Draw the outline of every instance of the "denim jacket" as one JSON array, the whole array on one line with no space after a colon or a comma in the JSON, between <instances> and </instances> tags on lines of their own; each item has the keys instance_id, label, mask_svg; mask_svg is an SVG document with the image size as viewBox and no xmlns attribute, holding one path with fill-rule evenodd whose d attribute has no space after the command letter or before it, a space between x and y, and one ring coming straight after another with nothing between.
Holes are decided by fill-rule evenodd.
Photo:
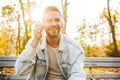
<instances>
[{"instance_id":1,"label":"denim jacket","mask_svg":"<svg viewBox=\"0 0 120 80\"><path fill-rule=\"evenodd\" d=\"M44 36L38 45L36 49L32 48L31 45L32 37L29 41L26 46L26 47L20 55L16 61L15 66L15 70L18 75L27 75L29 76L25 79L28 80L45 80L48 70L49 62L47 50L46 45L47 45L46 41L46 37ZM58 65L61 72L66 79L67 80L86 80L85 71L84 73L83 67L84 69L83 65L84 55L83 50L79 44L73 40L62 34L61 35L58 49L58 51L59 49L58 54L56 54ZM34 74L34 67L36 56L36 54L38 58L37 60L36 71ZM36 76L33 76L34 75ZM33 79L34 78L36 79Z\"/></svg>"}]
</instances>

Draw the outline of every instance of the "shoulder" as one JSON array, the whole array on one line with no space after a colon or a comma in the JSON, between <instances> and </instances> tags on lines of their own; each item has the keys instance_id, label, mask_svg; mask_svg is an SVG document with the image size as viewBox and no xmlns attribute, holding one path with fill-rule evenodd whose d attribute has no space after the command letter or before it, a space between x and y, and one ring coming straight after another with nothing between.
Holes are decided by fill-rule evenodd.
<instances>
[{"instance_id":1,"label":"shoulder","mask_svg":"<svg viewBox=\"0 0 120 80\"><path fill-rule=\"evenodd\" d=\"M82 47L81 47L80 43L79 43L73 39L67 36L68 35L63 35L63 36L65 40L68 45L69 46L75 49L80 50L81 50Z\"/></svg>"},{"instance_id":2,"label":"shoulder","mask_svg":"<svg viewBox=\"0 0 120 80\"><path fill-rule=\"evenodd\" d=\"M75 63L78 58L83 59L84 57L84 51L80 44L81 43L79 43L73 39L65 35L64 34L64 38L66 45L67 43L67 49L69 56L69 60L70 58L69 62L72 64Z\"/></svg>"}]
</instances>

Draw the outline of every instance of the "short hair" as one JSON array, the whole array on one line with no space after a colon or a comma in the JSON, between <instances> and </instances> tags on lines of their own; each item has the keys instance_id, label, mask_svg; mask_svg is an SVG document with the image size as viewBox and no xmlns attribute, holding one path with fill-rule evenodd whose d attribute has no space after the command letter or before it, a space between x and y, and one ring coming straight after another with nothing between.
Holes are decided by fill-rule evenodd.
<instances>
[{"instance_id":1,"label":"short hair","mask_svg":"<svg viewBox=\"0 0 120 80\"><path fill-rule=\"evenodd\" d=\"M61 16L61 13L57 7L53 6L49 6L45 8L43 12L43 14L44 14L50 11L57 11Z\"/></svg>"}]
</instances>

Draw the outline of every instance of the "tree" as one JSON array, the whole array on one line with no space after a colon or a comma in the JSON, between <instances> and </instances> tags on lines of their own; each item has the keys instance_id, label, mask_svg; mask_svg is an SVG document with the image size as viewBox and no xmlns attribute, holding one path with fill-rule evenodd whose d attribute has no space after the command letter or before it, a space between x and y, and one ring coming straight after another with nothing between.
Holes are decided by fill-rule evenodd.
<instances>
[{"instance_id":1,"label":"tree","mask_svg":"<svg viewBox=\"0 0 120 80\"><path fill-rule=\"evenodd\" d=\"M115 14L113 15L111 14L110 5L110 0L107 0L107 8L103 14L107 20L111 30L113 42L114 49L113 53L114 51L114 55L112 56L116 57L120 56L119 55L118 49L116 41L115 30L115 25L116 27L115 23L117 22L117 18Z\"/></svg>"},{"instance_id":2,"label":"tree","mask_svg":"<svg viewBox=\"0 0 120 80\"><path fill-rule=\"evenodd\" d=\"M27 24L25 18L25 12L24 7L22 1L23 0L19 0L19 1L21 8L23 21L25 29L25 33L23 43L24 41L23 45L26 45L28 39L27 32L28 31L27 28Z\"/></svg>"},{"instance_id":3,"label":"tree","mask_svg":"<svg viewBox=\"0 0 120 80\"><path fill-rule=\"evenodd\" d=\"M85 19L84 19L81 26L78 26L78 30L77 31L79 34L79 36L74 39L77 39L78 41L82 46L85 52L86 57L87 56L90 56L90 51L91 53L90 47L91 37L92 35L90 33L90 29L89 31L90 28L87 24ZM88 41L89 39L89 43Z\"/></svg>"},{"instance_id":4,"label":"tree","mask_svg":"<svg viewBox=\"0 0 120 80\"><path fill-rule=\"evenodd\" d=\"M63 9L62 15L63 15L64 22L62 30L63 33L66 34L66 30L67 22L67 16L68 18L67 13L67 7L70 3L69 4L68 0L61 0L62 9Z\"/></svg>"},{"instance_id":5,"label":"tree","mask_svg":"<svg viewBox=\"0 0 120 80\"><path fill-rule=\"evenodd\" d=\"M26 44L31 36L32 26L33 22L31 18L31 10L32 2L29 1L31 0L27 0L27 3L23 3L22 0L19 0L19 2L21 10L21 14L18 15L21 16L22 14L23 26L24 24L25 33L23 38L21 42L19 41L20 43L17 44L23 43L22 46L22 50L19 49L21 48L18 48L18 49L20 52L19 53L21 53L21 52L23 50ZM21 23L20 24L20 19L18 19L19 23L18 21L18 27L20 27ZM28 19L26 19L26 16L28 16ZM18 28L19 33L20 33L19 29L21 28ZM19 18L21 18L20 16ZM19 38L17 39L19 40ZM19 37L19 34L18 35Z\"/></svg>"},{"instance_id":6,"label":"tree","mask_svg":"<svg viewBox=\"0 0 120 80\"><path fill-rule=\"evenodd\" d=\"M8 56L9 55L15 55L15 44L16 38L14 26L13 27L11 23L15 21L16 21L16 16L17 18L16 13L17 13L14 8L14 6L10 5L6 5L2 7L2 17L1 15L2 21L0 22L1 24L1 28L0 32L1 36L0 37L1 37L0 42L1 43L3 44L0 44L0 46L2 46L0 49L1 54L4 55ZM2 51L3 48L4 51Z\"/></svg>"}]
</instances>

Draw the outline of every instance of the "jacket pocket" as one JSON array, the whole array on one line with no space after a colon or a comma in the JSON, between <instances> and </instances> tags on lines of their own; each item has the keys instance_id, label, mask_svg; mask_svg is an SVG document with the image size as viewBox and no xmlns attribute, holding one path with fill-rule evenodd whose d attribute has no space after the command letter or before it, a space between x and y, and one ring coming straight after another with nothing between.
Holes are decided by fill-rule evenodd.
<instances>
[{"instance_id":1,"label":"jacket pocket","mask_svg":"<svg viewBox=\"0 0 120 80\"><path fill-rule=\"evenodd\" d=\"M38 59L37 63L36 72L37 77L42 76L44 73L45 75L46 69L46 65L47 67L46 62L46 60L42 59Z\"/></svg>"}]
</instances>

